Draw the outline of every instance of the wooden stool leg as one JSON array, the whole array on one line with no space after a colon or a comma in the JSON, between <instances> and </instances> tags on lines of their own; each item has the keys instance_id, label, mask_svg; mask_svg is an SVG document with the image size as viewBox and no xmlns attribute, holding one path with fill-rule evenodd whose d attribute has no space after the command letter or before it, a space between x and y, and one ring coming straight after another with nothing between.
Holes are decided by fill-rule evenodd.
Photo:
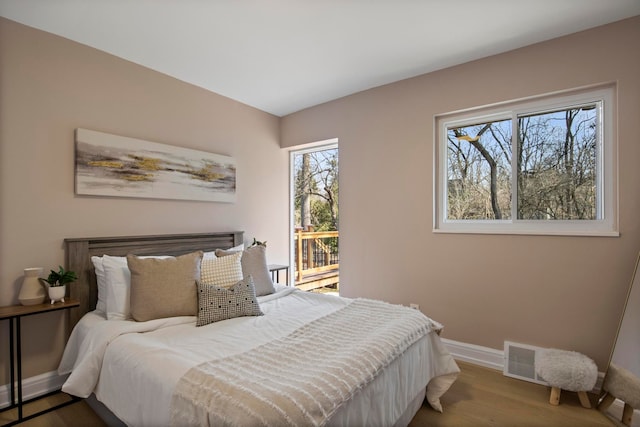
<instances>
[{"instance_id":1,"label":"wooden stool leg","mask_svg":"<svg viewBox=\"0 0 640 427\"><path fill-rule=\"evenodd\" d=\"M623 411L622 419L622 423L627 426L631 426L632 419L634 410L629 404L625 403Z\"/></svg>"},{"instance_id":2,"label":"wooden stool leg","mask_svg":"<svg viewBox=\"0 0 640 427\"><path fill-rule=\"evenodd\" d=\"M550 397L549 403L555 406L559 405L559 404L561 389L557 387L552 387Z\"/></svg>"},{"instance_id":3,"label":"wooden stool leg","mask_svg":"<svg viewBox=\"0 0 640 427\"><path fill-rule=\"evenodd\" d=\"M578 396L580 400L581 405L586 408L591 408L591 404L588 396L586 392L584 391L580 391L576 393L578 393Z\"/></svg>"},{"instance_id":4,"label":"wooden stool leg","mask_svg":"<svg viewBox=\"0 0 640 427\"><path fill-rule=\"evenodd\" d=\"M607 410L612 404L615 400L614 396L608 393L606 393L598 405L598 410L599 410L603 412Z\"/></svg>"},{"instance_id":5,"label":"wooden stool leg","mask_svg":"<svg viewBox=\"0 0 640 427\"><path fill-rule=\"evenodd\" d=\"M604 395L598 404L598 410L603 412L607 410L616 399L615 397L607 392L605 392Z\"/></svg>"}]
</instances>

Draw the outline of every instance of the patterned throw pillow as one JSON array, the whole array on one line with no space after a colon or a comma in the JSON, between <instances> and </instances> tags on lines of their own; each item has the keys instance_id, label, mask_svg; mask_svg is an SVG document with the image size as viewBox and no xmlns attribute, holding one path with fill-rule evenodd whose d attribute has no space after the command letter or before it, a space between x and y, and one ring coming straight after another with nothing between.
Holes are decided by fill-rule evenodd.
<instances>
[{"instance_id":1,"label":"patterned throw pillow","mask_svg":"<svg viewBox=\"0 0 640 427\"><path fill-rule=\"evenodd\" d=\"M272 294L276 291L267 265L266 256L266 246L262 245L254 245L242 251L241 263L242 271L244 277L251 275L254 281L257 296L262 296ZM215 251L216 256L220 258L232 255L238 253L230 250L221 250L219 249Z\"/></svg>"},{"instance_id":2,"label":"patterned throw pillow","mask_svg":"<svg viewBox=\"0 0 640 427\"><path fill-rule=\"evenodd\" d=\"M198 317L196 326L203 326L211 323L242 316L259 316L263 315L256 298L254 285L251 276L240 281L228 288L212 285L204 284L198 281Z\"/></svg>"},{"instance_id":3,"label":"patterned throw pillow","mask_svg":"<svg viewBox=\"0 0 640 427\"><path fill-rule=\"evenodd\" d=\"M242 252L238 252L232 256L202 260L201 269L201 282L206 284L219 286L222 287L229 287L243 279L241 260Z\"/></svg>"}]
</instances>

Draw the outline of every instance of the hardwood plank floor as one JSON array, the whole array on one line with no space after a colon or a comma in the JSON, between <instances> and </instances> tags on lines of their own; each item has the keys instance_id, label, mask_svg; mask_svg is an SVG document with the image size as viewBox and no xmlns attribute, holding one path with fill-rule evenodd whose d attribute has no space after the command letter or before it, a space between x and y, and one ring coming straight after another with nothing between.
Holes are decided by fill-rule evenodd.
<instances>
[{"instance_id":1,"label":"hardwood plank floor","mask_svg":"<svg viewBox=\"0 0 640 427\"><path fill-rule=\"evenodd\" d=\"M576 393L562 391L560 405L554 406L549 404L550 387L544 386L504 376L502 372L463 362L458 362L462 372L457 380L441 399L444 409L443 413L438 413L425 403L412 420L410 427L432 426L437 427L523 426L530 427L559 427L563 426L590 427L607 427L619 425L596 409L597 396L589 394L593 409L582 408Z\"/></svg>"},{"instance_id":2,"label":"hardwood plank floor","mask_svg":"<svg viewBox=\"0 0 640 427\"><path fill-rule=\"evenodd\" d=\"M619 422L608 417L596 410L596 396L589 395L594 409L586 409L582 407L576 394L569 392L562 392L560 406L552 406L548 402L550 392L548 387L503 376L501 372L462 362L458 362L462 372L458 379L441 400L444 408L444 413L437 413L425 403L412 420L410 427L430 426L435 427L479 427L483 426L568 427L601 427L622 426ZM23 427L84 427L88 426L105 427L104 423L83 400L65 407L20 424ZM64 399L64 395L56 395L30 404L26 412L40 410ZM0 413L0 425L11 421L15 415L15 410ZM634 426L638 420L634 419Z\"/></svg>"},{"instance_id":3,"label":"hardwood plank floor","mask_svg":"<svg viewBox=\"0 0 640 427\"><path fill-rule=\"evenodd\" d=\"M79 401L24 422L17 425L21 427L106 427L106 425L86 403L85 401ZM49 408L70 399L67 395L60 393L30 403L23 408L23 416L27 416L33 413ZM0 414L0 426L17 419L17 409L13 409Z\"/></svg>"}]
</instances>

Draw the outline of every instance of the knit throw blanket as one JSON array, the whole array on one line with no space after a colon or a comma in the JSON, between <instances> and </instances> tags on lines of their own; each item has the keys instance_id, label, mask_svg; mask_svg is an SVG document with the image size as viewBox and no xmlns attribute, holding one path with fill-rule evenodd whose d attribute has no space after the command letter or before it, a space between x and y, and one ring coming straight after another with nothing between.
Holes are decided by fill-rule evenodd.
<instances>
[{"instance_id":1,"label":"knit throw blanket","mask_svg":"<svg viewBox=\"0 0 640 427\"><path fill-rule=\"evenodd\" d=\"M265 344L241 354L204 363L189 370L178 382L173 396L171 410L172 424L178 426L323 426L336 410L359 390L375 378L376 374L410 346L431 331L438 331L442 326L416 310L372 300L356 299L343 308L299 328L286 337Z\"/></svg>"}]
</instances>

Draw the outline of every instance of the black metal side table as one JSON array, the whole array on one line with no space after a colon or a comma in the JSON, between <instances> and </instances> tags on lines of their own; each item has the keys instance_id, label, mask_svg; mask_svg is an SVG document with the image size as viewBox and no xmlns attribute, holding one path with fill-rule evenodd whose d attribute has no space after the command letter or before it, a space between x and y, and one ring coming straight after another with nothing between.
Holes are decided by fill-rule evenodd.
<instances>
[{"instance_id":1,"label":"black metal side table","mask_svg":"<svg viewBox=\"0 0 640 427\"><path fill-rule=\"evenodd\" d=\"M289 265L269 264L267 267L271 274L272 280L277 283L279 283L280 277L280 271L284 270L286 275L285 276L285 283L288 287L289 285Z\"/></svg>"},{"instance_id":2,"label":"black metal side table","mask_svg":"<svg viewBox=\"0 0 640 427\"><path fill-rule=\"evenodd\" d=\"M8 423L1 427L11 426L28 420L34 418L43 414L79 401L79 398L72 397L70 401L67 401L46 409L26 416L23 413L23 406L28 403L59 392L61 390L56 390L27 400L23 400L22 391L22 360L21 337L21 318L28 316L60 310L67 310L79 306L79 301L67 298L65 302L58 302L53 304L47 303L27 306L19 305L0 307L0 320L9 320L10 324L9 348L10 354L10 405L4 408L0 409L1 412L17 408L18 415L17 419Z\"/></svg>"}]
</instances>

